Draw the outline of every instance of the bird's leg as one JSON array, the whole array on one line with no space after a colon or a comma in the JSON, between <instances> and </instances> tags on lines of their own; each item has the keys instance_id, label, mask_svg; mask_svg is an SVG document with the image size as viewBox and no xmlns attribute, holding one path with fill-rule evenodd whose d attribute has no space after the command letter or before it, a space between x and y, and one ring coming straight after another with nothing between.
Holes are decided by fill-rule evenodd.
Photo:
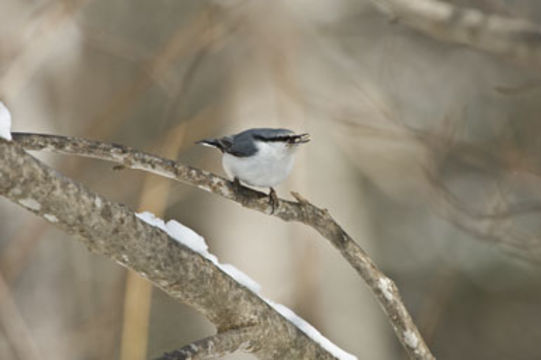
<instances>
[{"instance_id":1,"label":"bird's leg","mask_svg":"<svg viewBox=\"0 0 541 360\"><path fill-rule=\"evenodd\" d=\"M278 197L275 190L271 187L270 186L269 199L269 204L270 204L272 209L272 213L274 213L278 205L279 201Z\"/></svg>"},{"instance_id":2,"label":"bird's leg","mask_svg":"<svg viewBox=\"0 0 541 360\"><path fill-rule=\"evenodd\" d=\"M232 187L235 194L236 199L245 207L246 203L249 199L249 198L246 191L248 189L244 187L241 183L238 177L234 177L232 184Z\"/></svg>"}]
</instances>

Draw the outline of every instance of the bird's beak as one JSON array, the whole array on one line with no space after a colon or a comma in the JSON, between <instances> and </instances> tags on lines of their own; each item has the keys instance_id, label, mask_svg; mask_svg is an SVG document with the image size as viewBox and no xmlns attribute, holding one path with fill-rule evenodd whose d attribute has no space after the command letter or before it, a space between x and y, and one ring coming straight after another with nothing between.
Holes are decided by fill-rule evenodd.
<instances>
[{"instance_id":1,"label":"bird's beak","mask_svg":"<svg viewBox=\"0 0 541 360\"><path fill-rule=\"evenodd\" d=\"M305 134L301 134L297 137L295 142L298 143L306 143L310 141L311 139L309 134L307 133L303 133Z\"/></svg>"}]
</instances>

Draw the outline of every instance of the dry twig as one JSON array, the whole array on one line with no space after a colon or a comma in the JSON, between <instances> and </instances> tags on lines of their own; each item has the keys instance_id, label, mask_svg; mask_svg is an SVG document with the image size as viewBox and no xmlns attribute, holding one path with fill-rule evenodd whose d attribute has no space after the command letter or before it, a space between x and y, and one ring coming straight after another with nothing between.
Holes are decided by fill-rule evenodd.
<instances>
[{"instance_id":1,"label":"dry twig","mask_svg":"<svg viewBox=\"0 0 541 360\"><path fill-rule=\"evenodd\" d=\"M441 0L370 0L378 9L393 19L405 24L430 36L439 39L467 45L471 47L504 57L517 63L529 66L537 70L541 70L541 26L524 20L483 13L479 10L471 8L461 8Z\"/></svg>"}]
</instances>

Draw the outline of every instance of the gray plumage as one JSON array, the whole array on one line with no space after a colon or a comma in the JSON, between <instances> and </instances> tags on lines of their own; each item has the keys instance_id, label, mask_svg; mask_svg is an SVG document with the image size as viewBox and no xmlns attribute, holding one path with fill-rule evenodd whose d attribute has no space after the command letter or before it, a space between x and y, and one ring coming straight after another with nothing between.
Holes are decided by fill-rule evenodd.
<instances>
[{"instance_id":1,"label":"gray plumage","mask_svg":"<svg viewBox=\"0 0 541 360\"><path fill-rule=\"evenodd\" d=\"M206 139L196 142L199 144L207 145L218 148L223 152L239 157L244 157L253 156L258 150L255 141L273 142L274 141L283 141L289 143L294 143L299 141L301 137L306 136L306 134L296 135L293 131L286 129L260 128L256 128L252 129L246 130L237 134L215 139Z\"/></svg>"},{"instance_id":2,"label":"gray plumage","mask_svg":"<svg viewBox=\"0 0 541 360\"><path fill-rule=\"evenodd\" d=\"M309 141L309 134L296 134L290 130L284 129L257 128L244 131L237 134L220 138L202 140L197 143L218 148L223 152L222 165L230 178L239 180L248 185L259 187L272 187L283 181L291 171L294 160L294 153L299 145Z\"/></svg>"}]
</instances>

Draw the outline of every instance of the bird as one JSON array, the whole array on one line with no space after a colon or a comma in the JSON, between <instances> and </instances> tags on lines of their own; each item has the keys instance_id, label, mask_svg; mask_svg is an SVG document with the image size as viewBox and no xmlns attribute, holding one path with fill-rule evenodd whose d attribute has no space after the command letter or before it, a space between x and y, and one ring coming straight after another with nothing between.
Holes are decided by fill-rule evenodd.
<instances>
[{"instance_id":1,"label":"bird","mask_svg":"<svg viewBox=\"0 0 541 360\"><path fill-rule=\"evenodd\" d=\"M273 212L278 201L274 187L286 179L293 167L295 153L299 145L309 142L311 137L308 133L296 134L289 129L277 128L252 128L239 133L219 138L203 139L195 143L219 149L223 153L222 165L228 177L232 179L236 187L243 184L253 187L270 189L269 197Z\"/></svg>"}]
</instances>

